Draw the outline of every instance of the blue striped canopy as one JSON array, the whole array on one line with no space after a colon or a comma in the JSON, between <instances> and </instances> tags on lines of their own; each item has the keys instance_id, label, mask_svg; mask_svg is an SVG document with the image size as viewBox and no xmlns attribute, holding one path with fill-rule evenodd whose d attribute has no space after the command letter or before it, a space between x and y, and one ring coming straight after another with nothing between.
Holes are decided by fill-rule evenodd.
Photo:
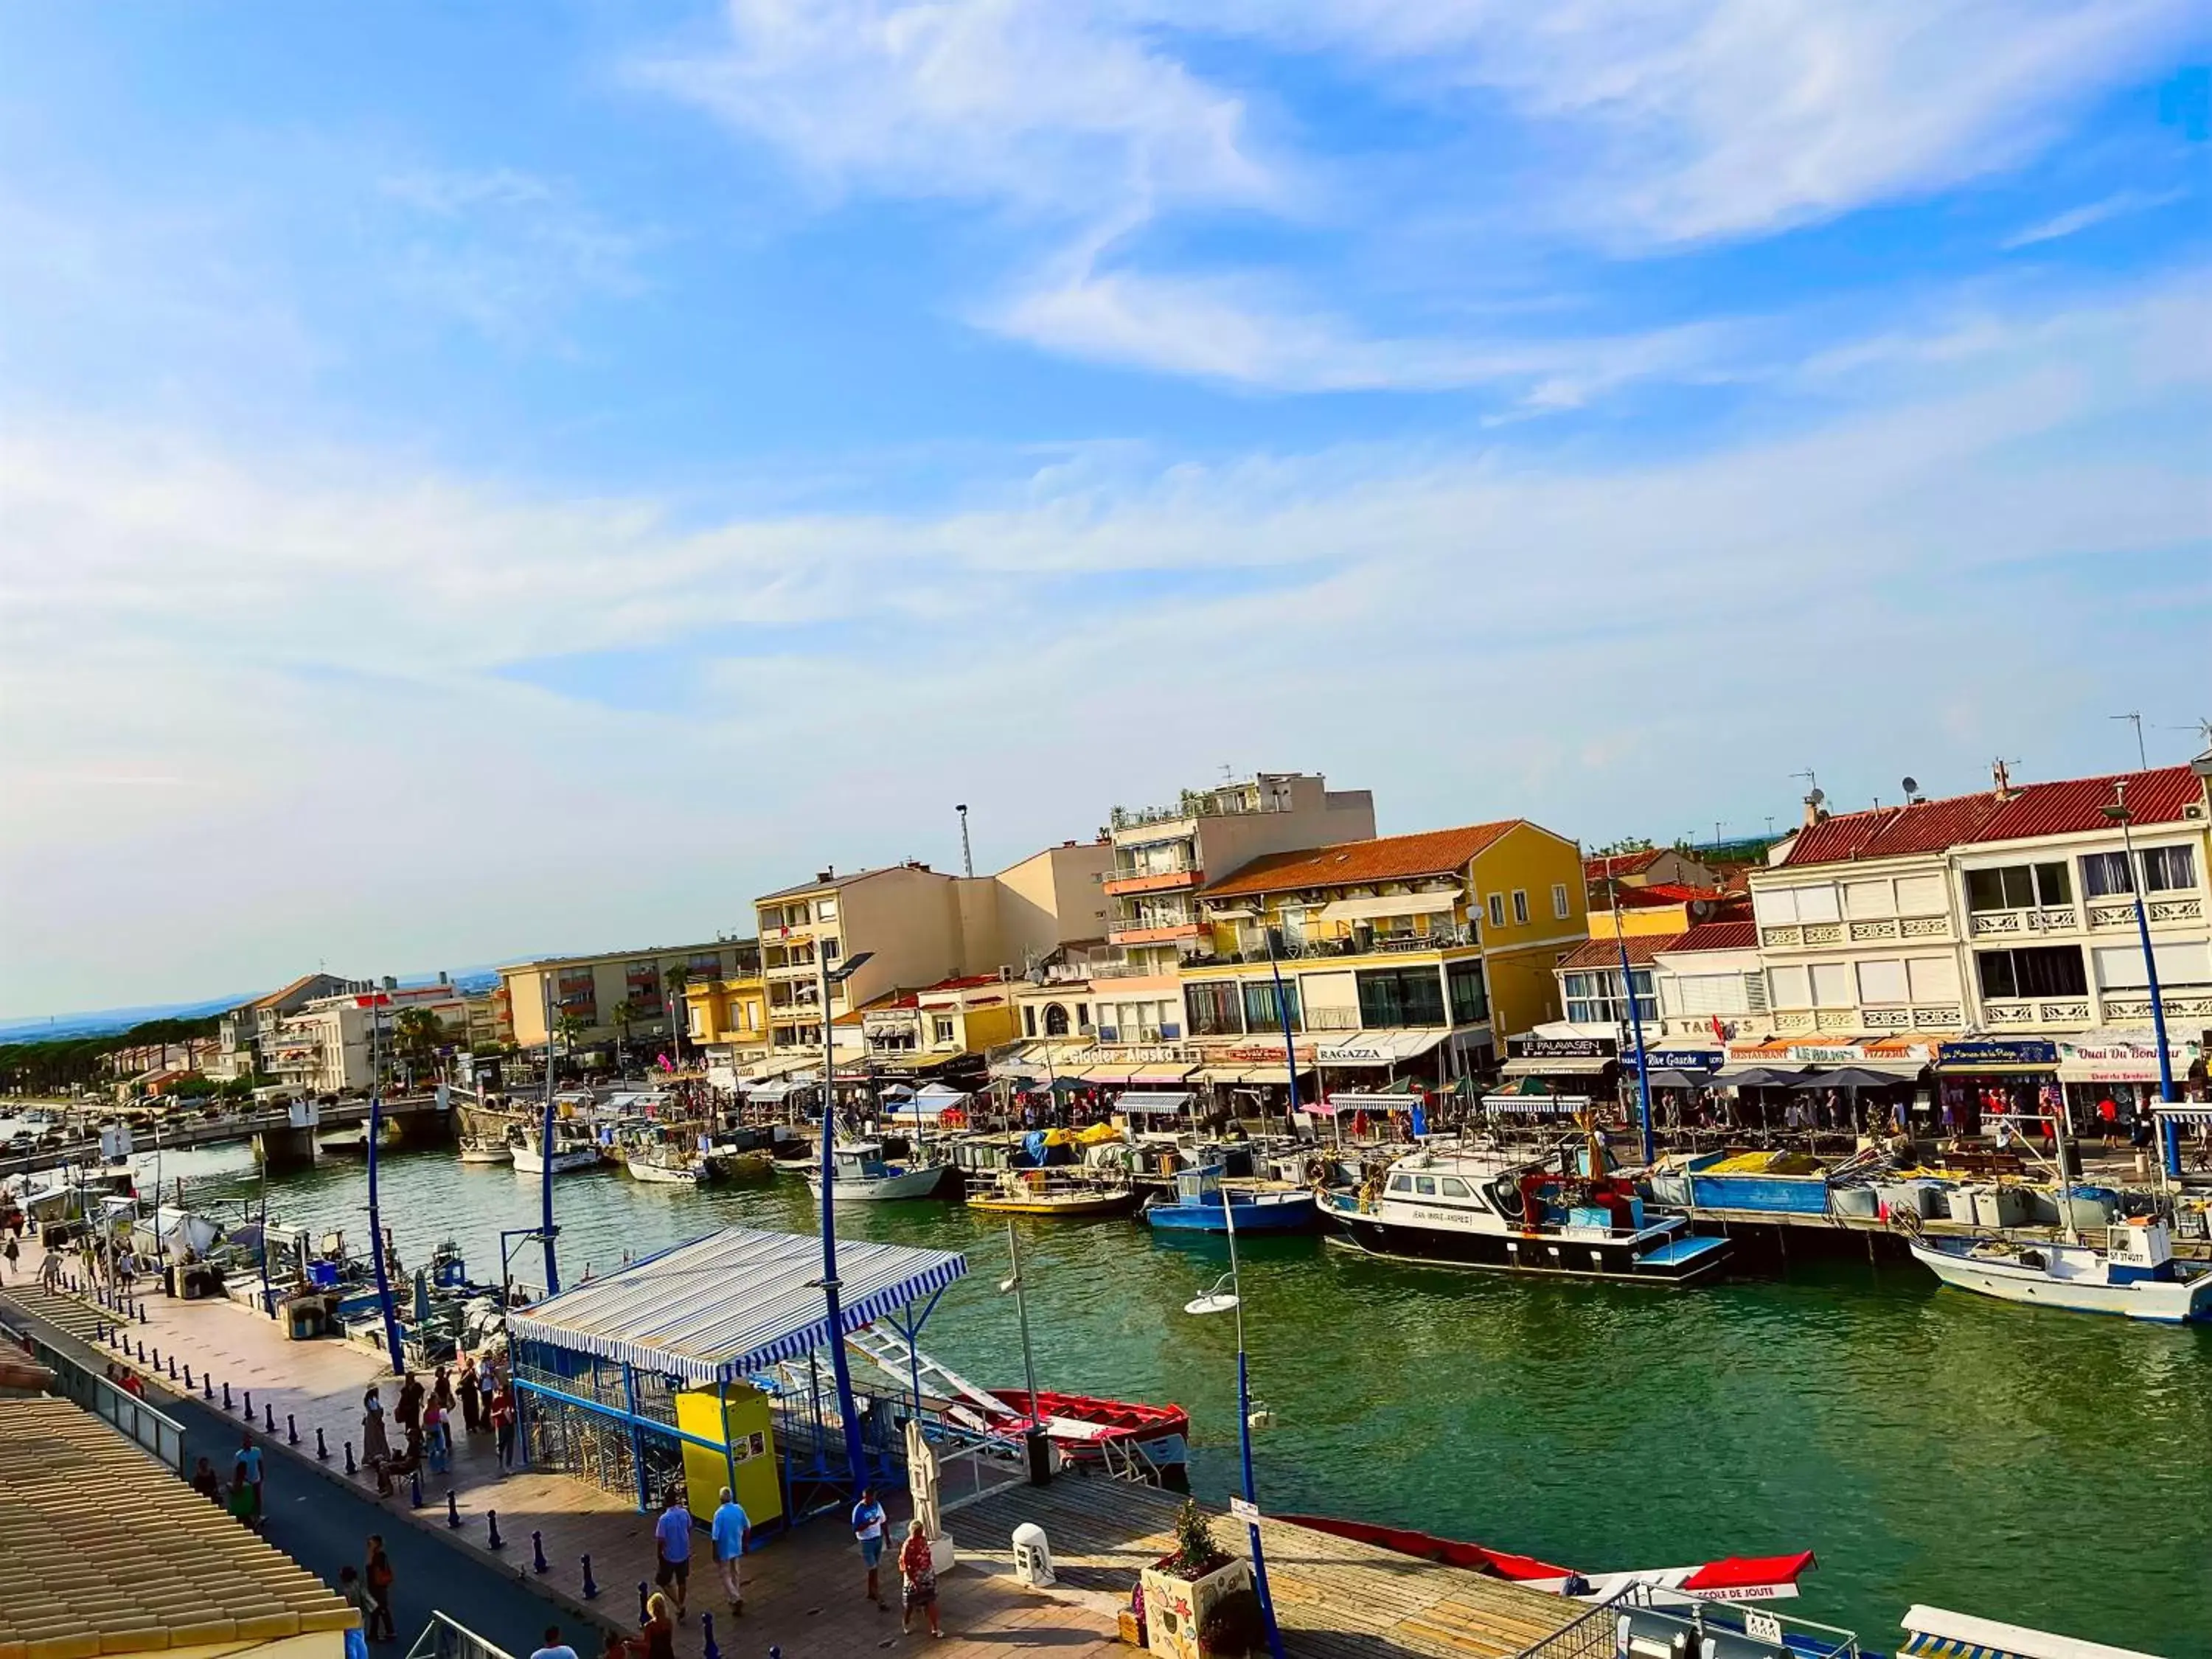
<instances>
[{"instance_id":1,"label":"blue striped canopy","mask_svg":"<svg viewBox=\"0 0 2212 1659\"><path fill-rule=\"evenodd\" d=\"M818 1237L732 1227L656 1254L513 1314L507 1322L514 1339L537 1341L697 1382L733 1382L780 1360L795 1358L830 1341ZM965 1274L968 1264L959 1253L873 1243L840 1242L841 1331L850 1334L901 1304L931 1295Z\"/></svg>"}]
</instances>

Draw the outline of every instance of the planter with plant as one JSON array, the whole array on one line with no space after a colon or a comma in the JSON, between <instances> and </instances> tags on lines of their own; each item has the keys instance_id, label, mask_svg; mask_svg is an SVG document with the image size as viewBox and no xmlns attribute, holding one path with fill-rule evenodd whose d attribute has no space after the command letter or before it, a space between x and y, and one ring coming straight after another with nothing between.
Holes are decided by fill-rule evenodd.
<instances>
[{"instance_id":1,"label":"planter with plant","mask_svg":"<svg viewBox=\"0 0 2212 1659\"><path fill-rule=\"evenodd\" d=\"M1249 1559L1224 1552L1213 1536L1206 1517L1194 1501L1187 1501L1178 1516L1175 1529L1175 1547L1141 1573L1148 1651L1160 1659L1206 1659L1209 1654L1240 1652L1237 1647L1210 1647L1206 1644L1208 1623L1220 1604L1241 1591L1249 1596L1254 1582ZM1232 1640L1238 1632L1224 1623L1222 1634Z\"/></svg>"}]
</instances>

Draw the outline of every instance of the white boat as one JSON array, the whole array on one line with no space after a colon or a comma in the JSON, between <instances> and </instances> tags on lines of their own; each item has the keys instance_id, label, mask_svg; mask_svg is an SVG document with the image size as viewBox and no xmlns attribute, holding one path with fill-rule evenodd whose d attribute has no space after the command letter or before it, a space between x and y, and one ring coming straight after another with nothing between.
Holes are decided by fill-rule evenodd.
<instances>
[{"instance_id":1,"label":"white boat","mask_svg":"<svg viewBox=\"0 0 2212 1659\"><path fill-rule=\"evenodd\" d=\"M665 1135L635 1139L629 1147L625 1164L629 1175L647 1183L697 1187L707 1180L709 1170L705 1158L695 1148L684 1145L679 1139Z\"/></svg>"},{"instance_id":2,"label":"white boat","mask_svg":"<svg viewBox=\"0 0 2212 1659\"><path fill-rule=\"evenodd\" d=\"M1923 1605L1912 1606L1900 1622L1908 1640L1897 1650L1900 1659L1956 1659L1972 1655L2005 1656L2008 1659L2157 1659L2154 1655Z\"/></svg>"},{"instance_id":3,"label":"white boat","mask_svg":"<svg viewBox=\"0 0 2212 1659\"><path fill-rule=\"evenodd\" d=\"M911 1165L891 1164L884 1160L879 1142L866 1141L840 1144L833 1148L834 1201L842 1203L893 1200L925 1198L934 1193L944 1177L944 1167L937 1164ZM821 1176L818 1167L808 1174L809 1184L817 1199L821 1193Z\"/></svg>"},{"instance_id":4,"label":"white boat","mask_svg":"<svg viewBox=\"0 0 2212 1659\"><path fill-rule=\"evenodd\" d=\"M459 1146L459 1158L464 1164L488 1164L512 1163L514 1149L507 1139L471 1136L463 1138Z\"/></svg>"},{"instance_id":5,"label":"white boat","mask_svg":"<svg viewBox=\"0 0 2212 1659\"><path fill-rule=\"evenodd\" d=\"M1947 1285L2000 1299L2168 1323L2212 1321L2212 1269L2173 1260L2166 1227L2160 1221L2136 1220L2109 1226L2104 1249L2074 1242L2044 1243L1990 1239L1917 1237L1911 1241L1911 1253Z\"/></svg>"},{"instance_id":6,"label":"white boat","mask_svg":"<svg viewBox=\"0 0 2212 1659\"><path fill-rule=\"evenodd\" d=\"M588 1127L566 1119L556 1121L551 1167L556 1175L591 1168L601 1162L602 1153ZM518 1174L544 1175L547 1163L540 1150L540 1131L534 1127L515 1128L510 1137L513 1165Z\"/></svg>"}]
</instances>

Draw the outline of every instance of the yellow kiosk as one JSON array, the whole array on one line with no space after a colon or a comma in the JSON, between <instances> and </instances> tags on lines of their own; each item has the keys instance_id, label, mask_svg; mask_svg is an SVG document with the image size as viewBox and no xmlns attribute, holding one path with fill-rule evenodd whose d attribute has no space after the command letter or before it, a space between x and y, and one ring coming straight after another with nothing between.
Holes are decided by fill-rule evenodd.
<instances>
[{"instance_id":1,"label":"yellow kiosk","mask_svg":"<svg viewBox=\"0 0 2212 1659\"><path fill-rule=\"evenodd\" d=\"M682 1390L676 1395L677 1426L688 1438L682 1443L688 1509L702 1521L710 1521L718 1505L719 1490L728 1485L755 1528L783 1516L769 1400L764 1394L745 1383L731 1383L726 1388L705 1386ZM713 1446L698 1444L697 1440L713 1441Z\"/></svg>"}]
</instances>

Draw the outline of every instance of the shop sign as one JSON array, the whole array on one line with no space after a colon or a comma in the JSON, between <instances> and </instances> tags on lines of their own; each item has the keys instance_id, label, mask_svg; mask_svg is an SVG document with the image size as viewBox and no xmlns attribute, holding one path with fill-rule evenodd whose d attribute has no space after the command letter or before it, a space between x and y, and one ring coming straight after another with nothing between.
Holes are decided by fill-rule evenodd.
<instances>
[{"instance_id":1,"label":"shop sign","mask_svg":"<svg viewBox=\"0 0 2212 1659\"><path fill-rule=\"evenodd\" d=\"M1939 1062L1947 1068L1969 1068L1978 1065L1996 1066L2055 1065L2058 1059L2058 1044L2050 1040L2032 1039L1978 1039L1942 1042L1938 1049Z\"/></svg>"},{"instance_id":2,"label":"shop sign","mask_svg":"<svg viewBox=\"0 0 2212 1659\"><path fill-rule=\"evenodd\" d=\"M1212 1065L1231 1065L1262 1066L1283 1062L1285 1056L1285 1046L1277 1042L1265 1045L1248 1045L1207 1051L1199 1056L1200 1062ZM1313 1045L1292 1045L1301 1066L1312 1063L1315 1054Z\"/></svg>"},{"instance_id":3,"label":"shop sign","mask_svg":"<svg viewBox=\"0 0 2212 1659\"><path fill-rule=\"evenodd\" d=\"M1686 1073L1717 1071L1724 1058L1718 1050L1702 1049L1662 1048L1646 1049L1646 1062L1649 1068L1656 1070L1674 1070Z\"/></svg>"},{"instance_id":4,"label":"shop sign","mask_svg":"<svg viewBox=\"0 0 2212 1659\"><path fill-rule=\"evenodd\" d=\"M1871 1051L1865 1045L1853 1044L1792 1044L1788 1047L1787 1058L1790 1062L1837 1066L1905 1061L1926 1062L1929 1054L1924 1043Z\"/></svg>"},{"instance_id":5,"label":"shop sign","mask_svg":"<svg viewBox=\"0 0 2212 1659\"><path fill-rule=\"evenodd\" d=\"M1611 1037L1508 1037L1507 1042L1508 1058L1515 1059L1609 1059L1616 1056L1617 1044Z\"/></svg>"},{"instance_id":6,"label":"shop sign","mask_svg":"<svg viewBox=\"0 0 2212 1659\"><path fill-rule=\"evenodd\" d=\"M1316 1052L1318 1063L1328 1066L1380 1066L1394 1064L1397 1057L1393 1050L1381 1044L1350 1042L1327 1045Z\"/></svg>"}]
</instances>

